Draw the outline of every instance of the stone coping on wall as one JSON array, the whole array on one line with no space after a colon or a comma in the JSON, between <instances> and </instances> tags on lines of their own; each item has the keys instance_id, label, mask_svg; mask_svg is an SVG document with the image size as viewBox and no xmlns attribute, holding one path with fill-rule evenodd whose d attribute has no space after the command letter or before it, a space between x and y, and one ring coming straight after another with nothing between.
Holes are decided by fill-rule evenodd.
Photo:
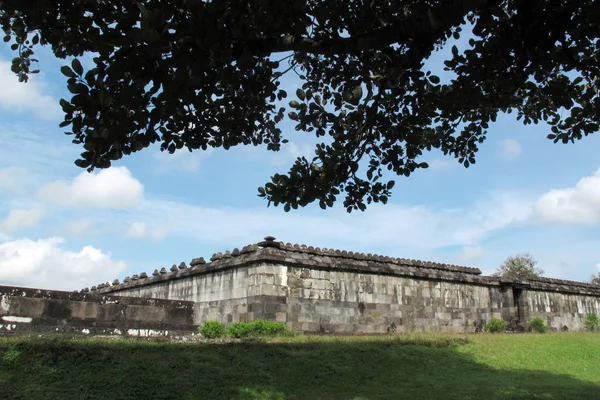
<instances>
[{"instance_id":1,"label":"stone coping on wall","mask_svg":"<svg viewBox=\"0 0 600 400\"><path fill-rule=\"evenodd\" d=\"M587 294L600 296L600 286L589 283L551 278L541 277L529 279L529 287L534 290L553 291L572 293Z\"/></svg>"},{"instance_id":2,"label":"stone coping on wall","mask_svg":"<svg viewBox=\"0 0 600 400\"><path fill-rule=\"evenodd\" d=\"M359 253L338 250L322 249L316 247L279 242L269 235L264 241L222 253L215 253L208 264L202 257L191 260L189 267L183 262L170 268L170 272L165 268L155 271L150 275L144 272L126 278L123 282L115 281L92 287L91 292L100 293L110 293L141 286L151 285L171 280L221 271L266 262L317 269L379 274L485 285L502 286L514 285L535 289L587 294L600 295L600 287L585 283L546 278L539 278L534 281L514 281L502 278L482 275L480 269L461 266ZM82 289L83 293L89 292L90 288Z\"/></svg>"}]
</instances>

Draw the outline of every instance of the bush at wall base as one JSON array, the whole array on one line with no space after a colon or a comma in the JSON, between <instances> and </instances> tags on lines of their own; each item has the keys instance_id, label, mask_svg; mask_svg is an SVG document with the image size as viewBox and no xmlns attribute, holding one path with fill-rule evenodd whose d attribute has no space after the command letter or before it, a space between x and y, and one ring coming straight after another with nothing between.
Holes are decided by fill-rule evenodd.
<instances>
[{"instance_id":1,"label":"bush at wall base","mask_svg":"<svg viewBox=\"0 0 600 400\"><path fill-rule=\"evenodd\" d=\"M221 337L225 335L225 330L224 325L217 321L208 321L200 327L199 331L202 336L207 339L212 339Z\"/></svg>"},{"instance_id":2,"label":"bush at wall base","mask_svg":"<svg viewBox=\"0 0 600 400\"><path fill-rule=\"evenodd\" d=\"M493 318L485 324L484 329L485 332L494 333L504 332L507 328L508 325L506 321L500 319L494 318Z\"/></svg>"},{"instance_id":3,"label":"bush at wall base","mask_svg":"<svg viewBox=\"0 0 600 400\"><path fill-rule=\"evenodd\" d=\"M251 322L243 322L233 323L228 329L228 334L234 338L256 337L277 336L294 336L295 334L293 331L289 330L285 324L278 322L268 321L259 319Z\"/></svg>"},{"instance_id":4,"label":"bush at wall base","mask_svg":"<svg viewBox=\"0 0 600 400\"><path fill-rule=\"evenodd\" d=\"M532 332L533 331L539 333L543 333L547 332L548 328L544 321L541 317L535 317L531 319L530 319L528 324Z\"/></svg>"},{"instance_id":5,"label":"bush at wall base","mask_svg":"<svg viewBox=\"0 0 600 400\"><path fill-rule=\"evenodd\" d=\"M226 330L221 322L215 321L208 321L200 327L199 331L205 339L213 339L222 337L226 335L235 338L262 337L287 336L295 336L294 332L287 328L285 324L277 322L262 320L261 319L250 322L240 322L234 323Z\"/></svg>"},{"instance_id":6,"label":"bush at wall base","mask_svg":"<svg viewBox=\"0 0 600 400\"><path fill-rule=\"evenodd\" d=\"M591 313L587 314L584 322L585 328L588 331L600 331L600 317L595 313Z\"/></svg>"}]
</instances>

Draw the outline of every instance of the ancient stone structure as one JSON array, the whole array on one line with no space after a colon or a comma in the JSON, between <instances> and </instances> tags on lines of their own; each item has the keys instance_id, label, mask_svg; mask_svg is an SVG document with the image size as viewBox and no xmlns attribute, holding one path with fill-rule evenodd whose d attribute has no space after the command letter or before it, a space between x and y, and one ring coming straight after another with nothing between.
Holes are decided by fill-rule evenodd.
<instances>
[{"instance_id":1,"label":"ancient stone structure","mask_svg":"<svg viewBox=\"0 0 600 400\"><path fill-rule=\"evenodd\" d=\"M197 331L197 326L193 325L194 303L189 301L134 298L120 296L35 289L18 287L0 286L0 335L13 334L46 333L65 333L113 335L122 336L169 336L175 334L184 334Z\"/></svg>"},{"instance_id":2,"label":"ancient stone structure","mask_svg":"<svg viewBox=\"0 0 600 400\"><path fill-rule=\"evenodd\" d=\"M227 324L238 321L249 321L260 318L284 322L292 329L301 333L318 333L357 334L418 331L473 332L492 318L502 318L515 327L524 326L531 317L540 316L554 329L582 330L585 314L592 312L600 313L600 287L585 283L543 278L521 281L513 281L495 277L482 276L479 269L443 264L282 243L269 236L264 241L238 249L214 254L209 263L202 258L192 260L189 267L184 263L149 274L143 273L124 278L124 282L104 283L82 291L122 296L195 301L194 323L199 325L209 320L217 320Z\"/></svg>"}]
</instances>

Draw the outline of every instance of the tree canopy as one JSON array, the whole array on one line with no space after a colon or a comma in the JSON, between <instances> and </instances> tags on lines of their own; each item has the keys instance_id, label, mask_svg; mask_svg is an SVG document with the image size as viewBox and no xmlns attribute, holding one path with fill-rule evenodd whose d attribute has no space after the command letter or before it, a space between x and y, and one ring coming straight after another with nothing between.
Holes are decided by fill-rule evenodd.
<instances>
[{"instance_id":1,"label":"tree canopy","mask_svg":"<svg viewBox=\"0 0 600 400\"><path fill-rule=\"evenodd\" d=\"M313 159L298 158L287 173L276 174L259 191L259 196L287 210L318 201L322 208L331 207L340 195L347 210L364 209L369 202L387 202L394 184L384 171L406 176L427 165L419 156L435 147L467 167L476 162L475 155L490 126L501 113L512 113L525 124L544 122L549 126L548 139L566 144L598 131L600 103L598 94L600 19L600 3L592 0L368 0L346 1L322 0L119 0L0 0L0 23L16 54L11 67L23 82L35 71L35 46L47 45L59 59L93 55L93 67L86 72L77 58L61 68L72 98L60 100L65 116L62 125L84 150L75 164L89 170L109 167L111 162L156 143L169 152L253 144L277 151L286 140L280 127L283 119L293 120L297 130L322 138ZM423 68L432 53L446 46L449 51L443 67L450 78L442 79ZM303 83L289 94L282 87L282 79L292 73Z\"/></svg>"},{"instance_id":2,"label":"tree canopy","mask_svg":"<svg viewBox=\"0 0 600 400\"><path fill-rule=\"evenodd\" d=\"M526 280L530 278L540 277L545 272L541 269L536 267L537 262L530 254L521 254L523 255L509 256L498 268L494 274L494 276L500 276L506 278L517 280Z\"/></svg>"},{"instance_id":3,"label":"tree canopy","mask_svg":"<svg viewBox=\"0 0 600 400\"><path fill-rule=\"evenodd\" d=\"M596 273L598 274L593 274L590 279L590 283L600 286L600 272Z\"/></svg>"}]
</instances>

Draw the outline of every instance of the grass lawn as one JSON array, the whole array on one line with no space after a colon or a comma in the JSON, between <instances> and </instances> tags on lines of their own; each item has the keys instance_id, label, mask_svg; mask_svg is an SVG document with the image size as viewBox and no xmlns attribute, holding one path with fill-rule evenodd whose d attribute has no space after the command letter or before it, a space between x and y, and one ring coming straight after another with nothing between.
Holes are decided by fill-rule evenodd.
<instances>
[{"instance_id":1,"label":"grass lawn","mask_svg":"<svg viewBox=\"0 0 600 400\"><path fill-rule=\"evenodd\" d=\"M274 341L219 344L175 344L125 340L0 338L0 399L351 399L600 399L600 333L556 333L551 334L484 334L463 336L467 343L458 336L429 335L390 337L298 337Z\"/></svg>"}]
</instances>

